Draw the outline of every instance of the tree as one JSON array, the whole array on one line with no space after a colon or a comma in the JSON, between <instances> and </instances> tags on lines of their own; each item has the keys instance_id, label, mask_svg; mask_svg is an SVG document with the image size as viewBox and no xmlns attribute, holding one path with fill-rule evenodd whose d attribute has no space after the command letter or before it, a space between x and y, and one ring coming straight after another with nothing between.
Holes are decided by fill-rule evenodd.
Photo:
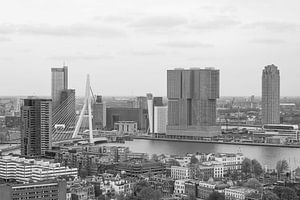
<instances>
[{"instance_id":1,"label":"tree","mask_svg":"<svg viewBox=\"0 0 300 200\"><path fill-rule=\"evenodd\" d=\"M250 178L244 185L246 187L254 189L260 191L262 191L262 186L258 180L254 178Z\"/></svg>"},{"instance_id":2,"label":"tree","mask_svg":"<svg viewBox=\"0 0 300 200\"><path fill-rule=\"evenodd\" d=\"M229 178L234 181L237 180L238 180L239 174L237 171L238 170L233 169L235 170L233 170L229 168L228 167L227 174L228 178Z\"/></svg>"},{"instance_id":3,"label":"tree","mask_svg":"<svg viewBox=\"0 0 300 200\"><path fill-rule=\"evenodd\" d=\"M224 195L219 193L215 191L214 192L210 194L208 198L205 200L225 200L225 196Z\"/></svg>"},{"instance_id":4,"label":"tree","mask_svg":"<svg viewBox=\"0 0 300 200\"><path fill-rule=\"evenodd\" d=\"M287 161L285 160L281 160L279 161L278 161L276 165L276 169L278 173L281 173L287 170L288 170L289 167Z\"/></svg>"},{"instance_id":5,"label":"tree","mask_svg":"<svg viewBox=\"0 0 300 200\"><path fill-rule=\"evenodd\" d=\"M262 200L279 200L278 196L274 193L270 191L266 191L263 195Z\"/></svg>"},{"instance_id":6,"label":"tree","mask_svg":"<svg viewBox=\"0 0 300 200\"><path fill-rule=\"evenodd\" d=\"M127 197L126 196L126 200L128 199L133 200L159 200L161 197L162 196L160 192L156 190L152 189L152 188L148 182L144 181L140 181L134 186L132 195Z\"/></svg>"},{"instance_id":7,"label":"tree","mask_svg":"<svg viewBox=\"0 0 300 200\"><path fill-rule=\"evenodd\" d=\"M190 194L190 196L189 194L187 200L197 200L196 196L194 194Z\"/></svg>"},{"instance_id":8,"label":"tree","mask_svg":"<svg viewBox=\"0 0 300 200\"><path fill-rule=\"evenodd\" d=\"M149 186L150 187L146 187L141 190L139 194L138 192L137 198L138 196L138 199L143 200L159 200L161 197L161 193L158 191L153 189Z\"/></svg>"},{"instance_id":9,"label":"tree","mask_svg":"<svg viewBox=\"0 0 300 200\"><path fill-rule=\"evenodd\" d=\"M242 163L241 170L241 171L247 175L251 173L252 169L251 171L252 165L252 163L250 159L246 158L245 158Z\"/></svg>"},{"instance_id":10,"label":"tree","mask_svg":"<svg viewBox=\"0 0 300 200\"><path fill-rule=\"evenodd\" d=\"M199 161L195 156L194 154L191 158L191 159L190 163L193 164L197 164Z\"/></svg>"},{"instance_id":11,"label":"tree","mask_svg":"<svg viewBox=\"0 0 300 200\"><path fill-rule=\"evenodd\" d=\"M252 162L252 166L253 172L255 175L256 176L260 176L263 172L263 170L261 164L255 159L253 159Z\"/></svg>"},{"instance_id":12,"label":"tree","mask_svg":"<svg viewBox=\"0 0 300 200\"><path fill-rule=\"evenodd\" d=\"M248 194L246 194L246 199L261 199L261 194L260 193L252 192Z\"/></svg>"},{"instance_id":13,"label":"tree","mask_svg":"<svg viewBox=\"0 0 300 200\"><path fill-rule=\"evenodd\" d=\"M292 189L288 187L278 186L276 186L273 190L273 192L280 198L278 199L285 200L297 200L298 198L297 194L296 194L295 190Z\"/></svg>"}]
</instances>

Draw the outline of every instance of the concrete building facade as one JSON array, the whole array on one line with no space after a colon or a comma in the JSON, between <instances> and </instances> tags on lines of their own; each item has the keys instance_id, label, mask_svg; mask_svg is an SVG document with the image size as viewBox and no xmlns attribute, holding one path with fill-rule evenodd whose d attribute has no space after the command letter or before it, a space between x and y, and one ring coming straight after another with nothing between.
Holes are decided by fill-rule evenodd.
<instances>
[{"instance_id":1,"label":"concrete building facade","mask_svg":"<svg viewBox=\"0 0 300 200\"><path fill-rule=\"evenodd\" d=\"M166 133L166 130L168 118L168 107L166 106L155 106L154 109L154 133Z\"/></svg>"},{"instance_id":2,"label":"concrete building facade","mask_svg":"<svg viewBox=\"0 0 300 200\"><path fill-rule=\"evenodd\" d=\"M0 199L9 200L20 200L29 199L36 200L41 199L62 200L66 200L67 185L66 181L62 180L58 180L60 181L49 181L36 183L18 184L1 184L0 187L0 192L1 196Z\"/></svg>"},{"instance_id":3,"label":"concrete building facade","mask_svg":"<svg viewBox=\"0 0 300 200\"><path fill-rule=\"evenodd\" d=\"M93 113L93 128L99 130L101 130L105 128L106 126L106 105L102 100L102 96L98 96L96 97L96 101L93 105L92 111Z\"/></svg>"},{"instance_id":4,"label":"concrete building facade","mask_svg":"<svg viewBox=\"0 0 300 200\"><path fill-rule=\"evenodd\" d=\"M130 108L122 107L124 108L114 107L110 107L106 109L106 124L107 130L112 130L114 127L114 123L121 121L133 121L137 122L138 128L138 130L145 130L146 128L147 123L146 122L144 110L140 108Z\"/></svg>"},{"instance_id":5,"label":"concrete building facade","mask_svg":"<svg viewBox=\"0 0 300 200\"><path fill-rule=\"evenodd\" d=\"M53 109L60 105L60 101L61 93L62 91L68 89L68 67L64 66L63 68L51 68L52 76L51 82L52 86L51 95L53 103Z\"/></svg>"},{"instance_id":6,"label":"concrete building facade","mask_svg":"<svg viewBox=\"0 0 300 200\"><path fill-rule=\"evenodd\" d=\"M167 86L168 108L168 118L167 135L179 136L177 135L194 137L201 136L212 136L220 134L220 127L216 126L216 101L219 97L219 71L211 68L206 68L204 69L176 69L167 71Z\"/></svg>"},{"instance_id":7,"label":"concrete building facade","mask_svg":"<svg viewBox=\"0 0 300 200\"><path fill-rule=\"evenodd\" d=\"M44 154L45 151L51 149L52 125L52 103L51 99L27 98L29 99L24 99L24 104L21 109L21 155L31 157L38 157Z\"/></svg>"},{"instance_id":8,"label":"concrete building facade","mask_svg":"<svg viewBox=\"0 0 300 200\"><path fill-rule=\"evenodd\" d=\"M2 156L0 159L0 178L6 180L10 180L12 179L22 183L36 182L45 181L58 178L60 176L72 176L76 178L78 174L78 169L76 168L63 167L60 163L53 163L31 159L22 158L14 156Z\"/></svg>"},{"instance_id":9,"label":"concrete building facade","mask_svg":"<svg viewBox=\"0 0 300 200\"><path fill-rule=\"evenodd\" d=\"M76 117L75 100L76 102L75 95L75 91L76 90L72 89L61 90L59 104L57 108L60 108L55 110L54 110L52 122L55 125L64 125L66 129L67 128L75 126L76 121Z\"/></svg>"},{"instance_id":10,"label":"concrete building facade","mask_svg":"<svg viewBox=\"0 0 300 200\"><path fill-rule=\"evenodd\" d=\"M264 68L262 75L262 123L265 124L279 124L280 122L280 74L277 66L273 65L269 65Z\"/></svg>"}]
</instances>

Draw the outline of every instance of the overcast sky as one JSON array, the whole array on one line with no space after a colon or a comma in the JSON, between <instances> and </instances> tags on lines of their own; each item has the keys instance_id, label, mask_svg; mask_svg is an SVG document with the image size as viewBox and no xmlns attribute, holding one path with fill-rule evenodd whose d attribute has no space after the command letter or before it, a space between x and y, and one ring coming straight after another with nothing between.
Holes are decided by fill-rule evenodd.
<instances>
[{"instance_id":1,"label":"overcast sky","mask_svg":"<svg viewBox=\"0 0 300 200\"><path fill-rule=\"evenodd\" d=\"M94 93L105 95L144 95L149 91L156 95L166 96L166 70L178 67L214 67L220 69L222 96L247 96L261 94L261 80L262 70L265 65L274 64L279 67L281 76L281 96L300 96L300 20L300 0L294 0L128 0L11 0L0 2L0 96L7 95L50 95L51 83L51 67L61 67L65 61L69 69L69 86L76 89L77 94L82 95L85 87L85 77L88 72L91 76L91 82Z\"/></svg>"}]
</instances>

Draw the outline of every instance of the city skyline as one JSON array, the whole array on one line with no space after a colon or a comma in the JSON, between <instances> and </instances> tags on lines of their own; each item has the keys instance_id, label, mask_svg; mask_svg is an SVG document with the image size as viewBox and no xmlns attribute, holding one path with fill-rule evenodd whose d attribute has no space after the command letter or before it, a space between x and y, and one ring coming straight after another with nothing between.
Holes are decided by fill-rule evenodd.
<instances>
[{"instance_id":1,"label":"city skyline","mask_svg":"<svg viewBox=\"0 0 300 200\"><path fill-rule=\"evenodd\" d=\"M191 5L178 1L133 1L129 3L118 1L112 4L107 1L98 2L91 0L87 2L81 0L69 2L50 1L42 3L35 1L25 2L16 0L5 3L0 9L0 48L3 52L0 58L0 68L4 76L0 81L0 89L3 95L50 95L50 80L49 69L53 67L62 67L64 62L69 68L69 82L70 88L75 88L79 95L83 95L85 76L88 72L91 76L91 82L95 92L107 96L118 95L134 95L139 96L149 92L159 96L166 96L166 70L176 67L216 67L222 72L221 81L221 96L249 96L253 94L259 96L261 92L261 84L260 77L263 66L274 64L280 67L282 78L281 90L283 96L300 96L300 93L292 87L298 84L299 40L296 36L299 31L298 14L299 1L251 1L241 3L235 0L217 1L191 1Z\"/></svg>"}]
</instances>

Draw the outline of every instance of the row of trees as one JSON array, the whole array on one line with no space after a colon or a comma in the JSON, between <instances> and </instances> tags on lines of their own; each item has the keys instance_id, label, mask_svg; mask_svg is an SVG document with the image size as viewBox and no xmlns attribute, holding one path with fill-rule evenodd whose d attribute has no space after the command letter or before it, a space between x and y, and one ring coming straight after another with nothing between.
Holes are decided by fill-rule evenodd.
<instances>
[{"instance_id":1,"label":"row of trees","mask_svg":"<svg viewBox=\"0 0 300 200\"><path fill-rule=\"evenodd\" d=\"M263 170L261 164L255 159L251 160L247 158L245 158L242 163L241 169L243 174L244 173L247 176L252 175L256 176L256 177L261 175L263 172Z\"/></svg>"},{"instance_id":2,"label":"row of trees","mask_svg":"<svg viewBox=\"0 0 300 200\"><path fill-rule=\"evenodd\" d=\"M253 175L258 176L262 175L263 171L261 164L255 159L251 160L249 158L245 158L243 162L242 163L242 169L241 167L242 173L244 173L246 175ZM276 169L278 174L282 173L288 170L289 169L288 162L285 160L279 160L276 165Z\"/></svg>"}]
</instances>

